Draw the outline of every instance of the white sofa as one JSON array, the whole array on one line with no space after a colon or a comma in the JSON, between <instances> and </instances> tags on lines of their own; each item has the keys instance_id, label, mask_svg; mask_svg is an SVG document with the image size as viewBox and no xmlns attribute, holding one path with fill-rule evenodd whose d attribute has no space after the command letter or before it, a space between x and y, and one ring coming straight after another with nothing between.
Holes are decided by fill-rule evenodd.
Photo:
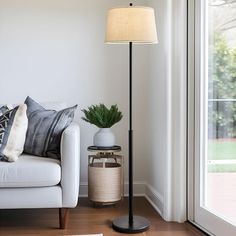
<instances>
[{"instance_id":1,"label":"white sofa","mask_svg":"<svg viewBox=\"0 0 236 236\"><path fill-rule=\"evenodd\" d=\"M23 153L16 162L11 163L7 162L0 162L0 209L34 208L59 208L60 220L60 228L65 228L68 209L76 207L78 201L80 168L80 132L79 127L76 123L72 123L69 127L64 130L61 140L61 159L59 160L28 155ZM67 106L63 103L44 103L43 106L48 109L60 110Z\"/></svg>"}]
</instances>

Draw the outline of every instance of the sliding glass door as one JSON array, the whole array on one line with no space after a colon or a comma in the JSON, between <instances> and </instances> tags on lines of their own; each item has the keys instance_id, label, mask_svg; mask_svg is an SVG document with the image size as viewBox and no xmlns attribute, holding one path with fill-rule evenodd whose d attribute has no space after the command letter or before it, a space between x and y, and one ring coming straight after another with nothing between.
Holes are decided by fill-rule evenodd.
<instances>
[{"instance_id":1,"label":"sliding glass door","mask_svg":"<svg viewBox=\"0 0 236 236\"><path fill-rule=\"evenodd\" d=\"M192 163L189 186L191 190L190 197L189 216L191 220L212 234L221 236L226 235L232 236L236 234L236 0L189 0L189 7L189 19L189 32L193 34L188 39L194 39L194 43L189 41L189 56L194 58L189 69L194 71L192 78L195 81L190 83L192 91L190 100L195 104L190 125L195 126L192 130L192 145L190 145L192 152L190 163ZM190 29L194 26L194 30Z\"/></svg>"}]
</instances>

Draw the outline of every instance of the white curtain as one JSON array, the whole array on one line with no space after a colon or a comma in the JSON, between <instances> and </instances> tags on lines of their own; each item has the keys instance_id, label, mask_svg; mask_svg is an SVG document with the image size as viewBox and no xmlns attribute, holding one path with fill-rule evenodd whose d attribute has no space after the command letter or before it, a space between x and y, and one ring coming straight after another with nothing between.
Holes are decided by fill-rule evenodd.
<instances>
[{"instance_id":1,"label":"white curtain","mask_svg":"<svg viewBox=\"0 0 236 236\"><path fill-rule=\"evenodd\" d=\"M184 222L186 219L186 188L186 160L187 140L186 136L187 130L187 0L168 0L168 22L169 46L168 55L169 59L168 82L168 140L169 144L166 165L166 179L164 197L164 212L163 216L165 220L170 221Z\"/></svg>"}]
</instances>

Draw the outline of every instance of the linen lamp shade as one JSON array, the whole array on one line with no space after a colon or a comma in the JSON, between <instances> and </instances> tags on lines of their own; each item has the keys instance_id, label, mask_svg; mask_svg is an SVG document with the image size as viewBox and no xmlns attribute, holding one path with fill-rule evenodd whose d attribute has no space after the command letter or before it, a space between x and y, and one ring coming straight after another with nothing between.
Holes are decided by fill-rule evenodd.
<instances>
[{"instance_id":1,"label":"linen lamp shade","mask_svg":"<svg viewBox=\"0 0 236 236\"><path fill-rule=\"evenodd\" d=\"M130 43L128 42L148 44L158 43L156 28L155 17L153 8L140 6L130 6L128 7L113 8L108 11L106 33L105 42L108 43Z\"/></svg>"}]
</instances>

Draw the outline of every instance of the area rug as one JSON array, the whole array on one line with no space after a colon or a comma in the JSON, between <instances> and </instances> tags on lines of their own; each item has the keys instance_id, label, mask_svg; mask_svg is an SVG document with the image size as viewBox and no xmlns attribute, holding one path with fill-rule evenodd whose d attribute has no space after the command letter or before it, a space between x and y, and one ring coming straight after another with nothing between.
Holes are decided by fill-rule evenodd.
<instances>
[{"instance_id":1,"label":"area rug","mask_svg":"<svg viewBox=\"0 0 236 236\"><path fill-rule=\"evenodd\" d=\"M103 234L87 234L85 235L76 235L79 236L103 236ZM76 236L75 234L74 236Z\"/></svg>"},{"instance_id":2,"label":"area rug","mask_svg":"<svg viewBox=\"0 0 236 236\"><path fill-rule=\"evenodd\" d=\"M85 235L66 235L69 236L103 236L103 234L87 234Z\"/></svg>"}]
</instances>

